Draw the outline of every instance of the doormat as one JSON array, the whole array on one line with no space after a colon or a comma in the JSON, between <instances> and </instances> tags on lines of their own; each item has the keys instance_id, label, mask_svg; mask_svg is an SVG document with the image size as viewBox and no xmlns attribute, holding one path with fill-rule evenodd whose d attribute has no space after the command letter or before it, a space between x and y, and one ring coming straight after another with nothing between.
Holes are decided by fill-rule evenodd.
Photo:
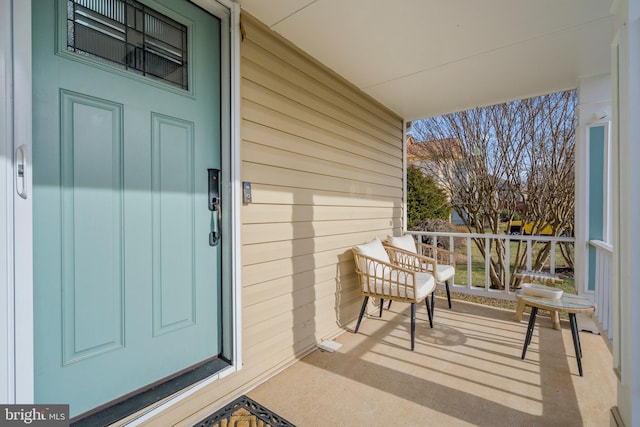
<instances>
[{"instance_id":1,"label":"doormat","mask_svg":"<svg viewBox=\"0 0 640 427\"><path fill-rule=\"evenodd\" d=\"M193 426L196 427L241 427L245 426L258 427L295 427L295 425L244 395L243 395Z\"/></svg>"}]
</instances>

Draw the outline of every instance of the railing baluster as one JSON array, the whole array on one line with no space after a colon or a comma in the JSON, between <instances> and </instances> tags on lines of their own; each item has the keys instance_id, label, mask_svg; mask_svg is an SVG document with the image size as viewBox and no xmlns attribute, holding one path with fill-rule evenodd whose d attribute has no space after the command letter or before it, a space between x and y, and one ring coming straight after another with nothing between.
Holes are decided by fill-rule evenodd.
<instances>
[{"instance_id":1,"label":"railing baluster","mask_svg":"<svg viewBox=\"0 0 640 427\"><path fill-rule=\"evenodd\" d=\"M515 295L510 289L511 277L513 273L511 266L511 244L515 241L524 241L526 245L526 268L531 270L533 262L533 243L544 243L551 242L550 259L547 265L553 274L557 268L557 264L555 260L557 253L557 245L567 243L575 245L575 239L571 237L529 236L514 236L501 234L497 235L490 234L472 233L426 232L409 231L408 234L412 234L436 245L438 240L442 242L449 240L449 248L455 250L455 239L460 238L464 239L466 250L466 273L467 277L466 284L462 281L458 284L452 283L452 288L458 292L511 300L515 300ZM497 245L502 241L505 245L504 251L505 255L504 290L491 289L490 263L491 249L494 240ZM484 248L488 256L485 260L484 284L473 284L473 250L474 244L473 239L484 239ZM605 323L611 328L611 313L605 309L604 301L611 301L610 293L597 298L600 302L598 312L602 308L600 316L607 316L599 322Z\"/></svg>"},{"instance_id":2,"label":"railing baluster","mask_svg":"<svg viewBox=\"0 0 640 427\"><path fill-rule=\"evenodd\" d=\"M472 282L472 249L471 244L472 240L469 236L466 240L467 244L467 289L471 289L473 285Z\"/></svg>"},{"instance_id":3,"label":"railing baluster","mask_svg":"<svg viewBox=\"0 0 640 427\"><path fill-rule=\"evenodd\" d=\"M504 284L505 294L509 295L510 293L511 276L510 265L511 261L510 250L511 239L507 236L504 240L505 252L505 271L504 276L506 283Z\"/></svg>"},{"instance_id":4,"label":"railing baluster","mask_svg":"<svg viewBox=\"0 0 640 427\"><path fill-rule=\"evenodd\" d=\"M613 317L613 249L611 245L605 242L597 240L591 240L589 243L591 247L594 247L596 251L596 258L595 265L588 266L595 269L595 284L596 288L593 294L595 301L594 301L598 308L595 313L595 317L604 333L611 343L613 339L614 328Z\"/></svg>"},{"instance_id":5,"label":"railing baluster","mask_svg":"<svg viewBox=\"0 0 640 427\"><path fill-rule=\"evenodd\" d=\"M485 285L484 287L487 292L489 288L489 283L491 282L490 277L490 269L491 251L491 247L489 238L485 238Z\"/></svg>"},{"instance_id":6,"label":"railing baluster","mask_svg":"<svg viewBox=\"0 0 640 427\"><path fill-rule=\"evenodd\" d=\"M611 246L605 242L593 240L588 243L596 249L596 258L595 265L590 267L595 268L595 282L596 288L594 294L595 302L598 308L596 311L595 316L602 330L607 336L609 340L613 340L613 250Z\"/></svg>"}]
</instances>

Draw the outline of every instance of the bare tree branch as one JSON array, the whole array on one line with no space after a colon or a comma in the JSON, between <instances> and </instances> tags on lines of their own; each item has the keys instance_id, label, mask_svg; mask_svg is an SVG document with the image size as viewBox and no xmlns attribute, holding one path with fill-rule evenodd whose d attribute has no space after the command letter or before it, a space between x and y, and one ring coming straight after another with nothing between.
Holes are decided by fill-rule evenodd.
<instances>
[{"instance_id":1,"label":"bare tree branch","mask_svg":"<svg viewBox=\"0 0 640 427\"><path fill-rule=\"evenodd\" d=\"M411 151L421 159L420 166L425 173L433 177L448 194L452 206L471 232L501 234L501 213L518 214L524 223L532 222L538 233L548 224L558 236L572 229L574 214L574 177L576 110L577 95L575 91L567 91L488 107L477 108L448 115L420 120L413 123L411 132L416 142ZM475 243L483 256L490 256L492 286L502 288L505 281L505 244L498 242L489 255L485 253L484 240ZM550 250L546 248L539 252L534 266L540 268L548 258ZM516 268L523 265L527 254L518 247ZM569 264L574 265L570 252L561 247L561 252Z\"/></svg>"}]
</instances>

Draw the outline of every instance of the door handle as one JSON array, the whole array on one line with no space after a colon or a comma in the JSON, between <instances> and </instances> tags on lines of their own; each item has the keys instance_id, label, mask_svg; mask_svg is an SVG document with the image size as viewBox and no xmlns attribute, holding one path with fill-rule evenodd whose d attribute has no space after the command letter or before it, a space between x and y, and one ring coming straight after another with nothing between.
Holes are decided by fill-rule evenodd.
<instances>
[{"instance_id":1,"label":"door handle","mask_svg":"<svg viewBox=\"0 0 640 427\"><path fill-rule=\"evenodd\" d=\"M209 211L217 211L220 203L219 196L219 178L220 170L216 169L208 169L208 187Z\"/></svg>"},{"instance_id":2,"label":"door handle","mask_svg":"<svg viewBox=\"0 0 640 427\"><path fill-rule=\"evenodd\" d=\"M21 144L16 150L15 154L16 176L16 191L19 196L24 199L27 199L27 182L26 175L27 171L26 156L26 146Z\"/></svg>"},{"instance_id":3,"label":"door handle","mask_svg":"<svg viewBox=\"0 0 640 427\"><path fill-rule=\"evenodd\" d=\"M212 229L209 234L209 242L210 246L216 246L219 242L221 238L221 217L222 215L220 193L220 169L208 169L208 207L212 214Z\"/></svg>"}]
</instances>

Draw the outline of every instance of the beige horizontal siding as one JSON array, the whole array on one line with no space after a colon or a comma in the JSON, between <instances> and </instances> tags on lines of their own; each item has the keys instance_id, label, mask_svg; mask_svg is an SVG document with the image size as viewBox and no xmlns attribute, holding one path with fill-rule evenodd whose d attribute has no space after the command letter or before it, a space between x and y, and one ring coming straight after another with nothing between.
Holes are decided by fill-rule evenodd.
<instances>
[{"instance_id":1,"label":"beige horizontal siding","mask_svg":"<svg viewBox=\"0 0 640 427\"><path fill-rule=\"evenodd\" d=\"M249 16L242 14L245 37L241 46L241 179L252 183L252 203L241 206L242 323L243 369L217 381L166 411L156 420L159 425L192 424L227 401L259 383L305 354L321 340L335 336L357 317L362 299L358 287L351 250L353 245L399 232L402 228L403 171L402 166L402 120L384 107Z\"/></svg>"},{"instance_id":2,"label":"beige horizontal siding","mask_svg":"<svg viewBox=\"0 0 640 427\"><path fill-rule=\"evenodd\" d=\"M295 245L292 245L290 240L260 243L249 245L244 245L242 252L242 261L245 266L245 272L249 272L251 266L256 266L255 268L259 269L259 264L280 259L289 259L296 256L331 250L335 248L340 248L344 241L344 235L328 235L330 236L317 237L305 239L296 239ZM371 235L371 231L367 230L361 233L350 233L350 239L363 242L370 239Z\"/></svg>"},{"instance_id":3,"label":"beige horizontal siding","mask_svg":"<svg viewBox=\"0 0 640 427\"><path fill-rule=\"evenodd\" d=\"M306 221L310 220L317 221L346 220L378 219L380 218L387 219L401 214L401 208L398 206L391 206L369 207L363 210L357 211L351 206L334 205L330 206L315 205L312 200L310 204L297 206L285 204L261 205L249 205L243 211L244 224L262 224L266 222L284 223Z\"/></svg>"},{"instance_id":4,"label":"beige horizontal siding","mask_svg":"<svg viewBox=\"0 0 640 427\"><path fill-rule=\"evenodd\" d=\"M394 187L361 181L355 181L344 178L326 175L319 175L304 171L286 168L281 168L270 165L247 162L243 162L243 172L250 176L253 182L278 186L289 189L290 186L293 191L300 188L305 188L309 190L325 191L331 188L335 189L336 195L341 194L348 198L350 193L356 196L362 195L371 196L376 195L380 197L393 198L399 196L401 189ZM308 193L307 198L312 197ZM398 180L401 186L402 181Z\"/></svg>"},{"instance_id":5,"label":"beige horizontal siding","mask_svg":"<svg viewBox=\"0 0 640 427\"><path fill-rule=\"evenodd\" d=\"M246 36L243 42L242 53L243 57L249 56L249 42L253 42L269 53L272 58L279 58L287 64L287 78L291 80L297 77L306 78L307 76L318 83L318 89L314 92L321 96L327 97L337 94L344 101L348 101L346 105L359 107L371 121L383 121L391 124L393 128L401 129L400 118L391 113L383 106L372 101L370 97L354 88L351 84L334 73L330 72L315 60L279 37L265 26L258 24L246 13L243 17L243 25L246 31Z\"/></svg>"},{"instance_id":6,"label":"beige horizontal siding","mask_svg":"<svg viewBox=\"0 0 640 427\"><path fill-rule=\"evenodd\" d=\"M280 72L288 70L291 65L284 60L275 56L270 52L250 40L243 45L244 58L246 59L243 74L246 78L258 83L278 81L282 84L280 92L284 94L291 93L295 90L304 90L308 97L318 99L309 102L309 106L316 102L324 102L330 106L330 110L340 117L351 116L360 119L364 125L363 129L367 132L374 130L381 130L387 132L390 136L394 137L397 131L398 125L397 121L378 120L373 127L370 122L371 118L371 112L362 108L353 108L353 102L349 99L345 98L342 92L327 90L327 86L313 77L302 72L296 73L287 73L287 79L281 78ZM317 93L322 93L322 97L318 97Z\"/></svg>"},{"instance_id":7,"label":"beige horizontal siding","mask_svg":"<svg viewBox=\"0 0 640 427\"><path fill-rule=\"evenodd\" d=\"M259 342L296 349L333 335L357 314L360 300L350 248L355 244L396 232L402 228L402 120L249 17L242 22L247 33L242 48L242 180L252 182L253 202L242 209L243 320L246 356L266 351Z\"/></svg>"},{"instance_id":8,"label":"beige horizontal siding","mask_svg":"<svg viewBox=\"0 0 640 427\"><path fill-rule=\"evenodd\" d=\"M385 171L377 172L343 163L345 156L338 153L330 153L335 157L334 161L329 154L325 157L313 157L307 154L287 150L285 144L287 138L283 138L283 148L276 148L245 141L243 153L243 159L247 164L268 165L282 170L287 176L301 172L317 177L329 177L362 183L367 183L389 187L389 192L397 191L396 185L401 178L382 174L390 169L390 166L385 167ZM303 143L298 145L310 146L310 144Z\"/></svg>"},{"instance_id":9,"label":"beige horizontal siding","mask_svg":"<svg viewBox=\"0 0 640 427\"><path fill-rule=\"evenodd\" d=\"M343 206L365 208L387 207L399 205L400 201L392 197L388 198L384 198L377 194L368 195L362 194L352 194L347 197L340 193L333 191L326 191L318 189L313 192L313 202L314 206ZM287 192L282 192L279 187L254 183L253 202L264 206L272 204L293 204L304 197L308 197L308 189L289 187Z\"/></svg>"},{"instance_id":10,"label":"beige horizontal siding","mask_svg":"<svg viewBox=\"0 0 640 427\"><path fill-rule=\"evenodd\" d=\"M360 144L352 144L350 139L345 136L325 128L319 127L315 124L309 123L299 120L293 120L282 112L270 109L249 100L245 100L243 108L244 115L252 118L243 122L243 130L246 126L249 140L255 140L255 136L251 136L252 129L249 124L254 123L267 129L274 129L276 132L298 136L303 135L307 141L312 141L346 151L366 159L370 159L393 165L397 160L396 153L389 153L385 150L374 148L366 144L367 138L360 138ZM259 139L264 143L268 140L263 133ZM351 160L357 160L356 156Z\"/></svg>"},{"instance_id":11,"label":"beige horizontal siding","mask_svg":"<svg viewBox=\"0 0 640 427\"><path fill-rule=\"evenodd\" d=\"M347 234L351 232L362 232L368 230L384 230L390 228L397 228L401 226L399 222L387 219L363 219L358 221L350 220L318 221L310 221L306 223L280 223L258 224L247 224L242 227L242 234L243 242L247 244L260 243L267 241L276 241L301 239L313 237L325 236L333 234Z\"/></svg>"},{"instance_id":12,"label":"beige horizontal siding","mask_svg":"<svg viewBox=\"0 0 640 427\"><path fill-rule=\"evenodd\" d=\"M322 267L317 267L312 270L297 273L295 278L288 276L260 282L259 284L245 288L245 292L243 294L244 298L243 302L245 306L250 307L268 300L274 298L292 294L296 290L295 283L308 283L317 284L334 280L334 292L335 290L335 280L336 268L334 264ZM255 317L245 320L250 323L258 319Z\"/></svg>"}]
</instances>

